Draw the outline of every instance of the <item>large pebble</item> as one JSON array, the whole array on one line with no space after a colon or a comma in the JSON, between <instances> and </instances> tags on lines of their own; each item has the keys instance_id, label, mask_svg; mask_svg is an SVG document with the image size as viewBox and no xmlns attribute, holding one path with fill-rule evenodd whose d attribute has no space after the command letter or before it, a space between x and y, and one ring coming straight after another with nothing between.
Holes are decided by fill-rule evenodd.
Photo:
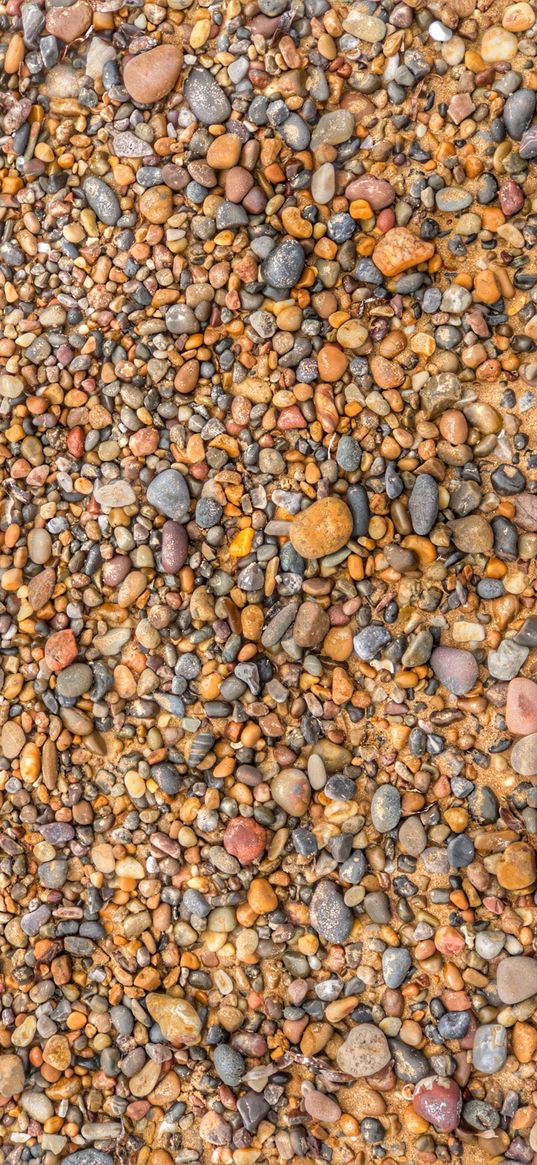
<instances>
[{"instance_id":1,"label":"large pebble","mask_svg":"<svg viewBox=\"0 0 537 1165\"><path fill-rule=\"evenodd\" d=\"M302 511L294 518L290 531L290 540L296 551L304 558L308 559L324 557L337 551L347 543L353 530L353 518L348 506L341 498L334 496L319 500Z\"/></svg>"},{"instance_id":2,"label":"large pebble","mask_svg":"<svg viewBox=\"0 0 537 1165\"><path fill-rule=\"evenodd\" d=\"M339 944L345 942L352 928L352 912L345 903L341 892L335 883L329 880L323 880L317 884L310 903L309 912L309 920L310 924L323 940L329 943Z\"/></svg>"},{"instance_id":3,"label":"large pebble","mask_svg":"<svg viewBox=\"0 0 537 1165\"><path fill-rule=\"evenodd\" d=\"M240 816L229 821L224 832L223 843L226 852L236 857L242 867L258 860L264 852L267 842L267 833L265 828L252 818L246 818Z\"/></svg>"},{"instance_id":4,"label":"large pebble","mask_svg":"<svg viewBox=\"0 0 537 1165\"><path fill-rule=\"evenodd\" d=\"M188 517L190 502L190 494L186 480L178 470L168 469L158 474L151 482L147 490L147 501L159 512L164 514L175 522L184 523Z\"/></svg>"},{"instance_id":5,"label":"large pebble","mask_svg":"<svg viewBox=\"0 0 537 1165\"><path fill-rule=\"evenodd\" d=\"M172 90L180 74L183 58L182 50L178 46L170 44L163 44L128 59L123 70L123 82L130 96L140 104L151 104L160 100Z\"/></svg>"},{"instance_id":6,"label":"large pebble","mask_svg":"<svg viewBox=\"0 0 537 1165\"><path fill-rule=\"evenodd\" d=\"M523 1001L537 994L537 959L524 956L503 957L498 965L496 974L497 978L497 989L500 1000L505 1004L513 1005Z\"/></svg>"},{"instance_id":7,"label":"large pebble","mask_svg":"<svg viewBox=\"0 0 537 1165\"><path fill-rule=\"evenodd\" d=\"M383 952L382 959L382 970L384 981L387 987L395 989L399 987L404 981L412 965L412 959L408 950L403 947L398 947L394 948L388 948Z\"/></svg>"},{"instance_id":8,"label":"large pebble","mask_svg":"<svg viewBox=\"0 0 537 1165\"><path fill-rule=\"evenodd\" d=\"M498 1024L482 1024L477 1030L474 1039L472 1057L474 1068L483 1074L490 1075L500 1071L506 1061L508 1050L508 1038L506 1028Z\"/></svg>"},{"instance_id":9,"label":"large pebble","mask_svg":"<svg viewBox=\"0 0 537 1165\"><path fill-rule=\"evenodd\" d=\"M383 238L377 244L373 253L373 261L384 276L391 277L397 276L405 271L430 259L434 253L434 245L419 238L404 227L396 227L387 231Z\"/></svg>"},{"instance_id":10,"label":"large pebble","mask_svg":"<svg viewBox=\"0 0 537 1165\"><path fill-rule=\"evenodd\" d=\"M399 791L394 785L386 784L376 789L371 802L371 820L376 830L381 833L389 832L398 825L401 814L401 796Z\"/></svg>"},{"instance_id":11,"label":"large pebble","mask_svg":"<svg viewBox=\"0 0 537 1165\"><path fill-rule=\"evenodd\" d=\"M522 88L509 95L505 103L502 115L509 137L517 141L521 140L525 130L530 127L536 106L536 94L532 89Z\"/></svg>"},{"instance_id":12,"label":"large pebble","mask_svg":"<svg viewBox=\"0 0 537 1165\"><path fill-rule=\"evenodd\" d=\"M198 1044L200 1040L202 1027L200 1016L193 1006L187 1000L160 993L150 993L146 998L145 1003L151 1017L157 1022L165 1039L169 1041L176 1046L187 1047Z\"/></svg>"},{"instance_id":13,"label":"large pebble","mask_svg":"<svg viewBox=\"0 0 537 1165\"><path fill-rule=\"evenodd\" d=\"M380 18L369 15L357 6L351 8L342 23L346 32L354 36L371 44L381 42L384 38L386 34L386 25Z\"/></svg>"},{"instance_id":14,"label":"large pebble","mask_svg":"<svg viewBox=\"0 0 537 1165\"><path fill-rule=\"evenodd\" d=\"M311 786L306 774L298 768L287 768L278 773L271 782L271 791L272 797L290 816L299 817L305 813L311 800Z\"/></svg>"},{"instance_id":15,"label":"large pebble","mask_svg":"<svg viewBox=\"0 0 537 1165\"><path fill-rule=\"evenodd\" d=\"M438 514L438 486L434 478L429 474L422 474L416 478L409 500L409 511L414 531L419 535L423 536L428 534L435 524Z\"/></svg>"},{"instance_id":16,"label":"large pebble","mask_svg":"<svg viewBox=\"0 0 537 1165\"><path fill-rule=\"evenodd\" d=\"M391 1055L389 1046L386 1037L381 1030L370 1023L365 1023L354 1026L337 1052L337 1064L342 1071L354 1077L370 1076L382 1070L389 1062Z\"/></svg>"},{"instance_id":17,"label":"large pebble","mask_svg":"<svg viewBox=\"0 0 537 1165\"><path fill-rule=\"evenodd\" d=\"M458 696L463 695L475 686L478 676L478 665L474 656L469 652L462 649L447 647L438 647L432 652L430 660L431 666L436 677L449 691Z\"/></svg>"},{"instance_id":18,"label":"large pebble","mask_svg":"<svg viewBox=\"0 0 537 1165\"><path fill-rule=\"evenodd\" d=\"M25 1075L22 1060L15 1054L2 1054L0 1057L0 1096L10 1098L21 1093L24 1087Z\"/></svg>"},{"instance_id":19,"label":"large pebble","mask_svg":"<svg viewBox=\"0 0 537 1165\"><path fill-rule=\"evenodd\" d=\"M354 114L349 110L340 109L323 114L314 128L311 139L311 149L315 151L322 145L337 145L347 141L354 134L355 122Z\"/></svg>"},{"instance_id":20,"label":"large pebble","mask_svg":"<svg viewBox=\"0 0 537 1165\"><path fill-rule=\"evenodd\" d=\"M46 18L46 31L65 43L70 44L84 35L91 25L93 12L92 7L88 0L75 0L74 4L49 7Z\"/></svg>"},{"instance_id":21,"label":"large pebble","mask_svg":"<svg viewBox=\"0 0 537 1165\"><path fill-rule=\"evenodd\" d=\"M505 717L508 730L518 735L526 735L537 733L537 683L527 678L511 678L507 692L507 697L505 711Z\"/></svg>"},{"instance_id":22,"label":"large pebble","mask_svg":"<svg viewBox=\"0 0 537 1165\"><path fill-rule=\"evenodd\" d=\"M120 217L121 213L120 203L117 196L110 186L103 180L91 174L83 181L83 189L87 202L100 222L109 226L115 225Z\"/></svg>"},{"instance_id":23,"label":"large pebble","mask_svg":"<svg viewBox=\"0 0 537 1165\"><path fill-rule=\"evenodd\" d=\"M380 624L370 624L355 636L353 642L354 650L360 659L365 662L369 662L379 655L384 647L391 641L391 635L387 628Z\"/></svg>"},{"instance_id":24,"label":"large pebble","mask_svg":"<svg viewBox=\"0 0 537 1165\"><path fill-rule=\"evenodd\" d=\"M462 1094L456 1081L447 1077L433 1075L420 1080L416 1086L412 1100L412 1105L416 1113L424 1118L438 1130L444 1132L452 1131L458 1127L460 1120L462 1108Z\"/></svg>"},{"instance_id":25,"label":"large pebble","mask_svg":"<svg viewBox=\"0 0 537 1165\"><path fill-rule=\"evenodd\" d=\"M514 745L511 752L511 765L515 772L522 776L537 776L537 731L518 740Z\"/></svg>"},{"instance_id":26,"label":"large pebble","mask_svg":"<svg viewBox=\"0 0 537 1165\"><path fill-rule=\"evenodd\" d=\"M162 568L165 573L176 574L182 567L187 559L189 546L188 537L184 526L176 521L167 520L162 528L161 558Z\"/></svg>"},{"instance_id":27,"label":"large pebble","mask_svg":"<svg viewBox=\"0 0 537 1165\"><path fill-rule=\"evenodd\" d=\"M517 643L512 639L505 639L499 645L497 649L489 652L487 658L487 666L491 675L498 680L509 681L514 679L524 664L529 653L529 649Z\"/></svg>"},{"instance_id":28,"label":"large pebble","mask_svg":"<svg viewBox=\"0 0 537 1165\"><path fill-rule=\"evenodd\" d=\"M227 121L231 112L231 106L227 96L213 75L205 68L196 65L191 71L184 86L184 95L188 104L198 121L204 125L221 124Z\"/></svg>"},{"instance_id":29,"label":"large pebble","mask_svg":"<svg viewBox=\"0 0 537 1165\"><path fill-rule=\"evenodd\" d=\"M261 269L261 275L265 283L277 289L290 289L295 286L304 269L305 263L305 255L301 245L297 240L286 239L272 250L263 263Z\"/></svg>"}]
</instances>

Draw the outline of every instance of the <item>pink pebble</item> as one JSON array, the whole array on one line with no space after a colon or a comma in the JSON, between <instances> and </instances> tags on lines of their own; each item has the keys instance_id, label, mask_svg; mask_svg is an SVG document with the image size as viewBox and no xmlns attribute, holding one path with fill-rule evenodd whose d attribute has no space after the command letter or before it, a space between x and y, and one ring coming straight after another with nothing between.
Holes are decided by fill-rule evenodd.
<instances>
[{"instance_id":1,"label":"pink pebble","mask_svg":"<svg viewBox=\"0 0 537 1165\"><path fill-rule=\"evenodd\" d=\"M416 1113L432 1124L438 1131L452 1131L458 1127L462 1108L462 1095L459 1087L453 1079L441 1076L430 1076L419 1081L415 1088L412 1104Z\"/></svg>"},{"instance_id":2,"label":"pink pebble","mask_svg":"<svg viewBox=\"0 0 537 1165\"><path fill-rule=\"evenodd\" d=\"M306 422L300 409L296 406L291 406L282 409L278 417L277 426L280 430L287 430L306 427Z\"/></svg>"},{"instance_id":3,"label":"pink pebble","mask_svg":"<svg viewBox=\"0 0 537 1165\"><path fill-rule=\"evenodd\" d=\"M390 207L385 209L381 210L376 219L376 228L384 234L395 226L395 216L393 211Z\"/></svg>"},{"instance_id":4,"label":"pink pebble","mask_svg":"<svg viewBox=\"0 0 537 1165\"><path fill-rule=\"evenodd\" d=\"M505 717L508 730L518 735L527 735L537 732L537 683L527 678L518 677L511 680L508 687L505 713Z\"/></svg>"}]
</instances>

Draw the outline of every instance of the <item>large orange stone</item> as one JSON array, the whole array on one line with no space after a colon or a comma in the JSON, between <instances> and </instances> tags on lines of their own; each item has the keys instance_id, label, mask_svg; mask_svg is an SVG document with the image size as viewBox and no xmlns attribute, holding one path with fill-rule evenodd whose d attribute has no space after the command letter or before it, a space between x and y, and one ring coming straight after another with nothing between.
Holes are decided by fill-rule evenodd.
<instances>
[{"instance_id":1,"label":"large orange stone","mask_svg":"<svg viewBox=\"0 0 537 1165\"><path fill-rule=\"evenodd\" d=\"M388 231L376 246L372 257L375 264L386 277L394 277L413 267L429 260L434 255L434 245L417 237L404 227L395 227Z\"/></svg>"},{"instance_id":2,"label":"large orange stone","mask_svg":"<svg viewBox=\"0 0 537 1165\"><path fill-rule=\"evenodd\" d=\"M307 559L323 557L339 550L349 541L353 527L353 521L350 509L342 499L335 496L322 499L314 503L295 517L290 532L291 542L298 554Z\"/></svg>"},{"instance_id":3,"label":"large orange stone","mask_svg":"<svg viewBox=\"0 0 537 1165\"><path fill-rule=\"evenodd\" d=\"M128 60L123 69L123 81L126 89L133 100L141 104L151 104L160 100L169 93L174 86L180 74L183 58L182 50L177 46L170 44L165 44L136 55Z\"/></svg>"}]
</instances>

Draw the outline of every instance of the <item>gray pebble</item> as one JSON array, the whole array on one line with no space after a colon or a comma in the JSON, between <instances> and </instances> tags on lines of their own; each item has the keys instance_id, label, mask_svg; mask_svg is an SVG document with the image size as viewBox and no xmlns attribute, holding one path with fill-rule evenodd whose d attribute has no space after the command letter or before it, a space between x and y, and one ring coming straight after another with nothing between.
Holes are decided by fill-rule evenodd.
<instances>
[{"instance_id":1,"label":"gray pebble","mask_svg":"<svg viewBox=\"0 0 537 1165\"><path fill-rule=\"evenodd\" d=\"M536 95L534 91L526 88L521 88L507 97L502 114L503 121L509 137L517 141L521 140L525 131L530 127L535 110L536 102Z\"/></svg>"},{"instance_id":2,"label":"gray pebble","mask_svg":"<svg viewBox=\"0 0 537 1165\"><path fill-rule=\"evenodd\" d=\"M389 832L398 825L401 814L401 796L399 791L394 785L386 784L376 789L371 802L371 820L376 830L381 833Z\"/></svg>"},{"instance_id":3,"label":"gray pebble","mask_svg":"<svg viewBox=\"0 0 537 1165\"><path fill-rule=\"evenodd\" d=\"M352 927L352 912L346 904L336 884L328 880L323 880L317 884L310 903L309 912L309 920L310 924L320 937L330 943L340 944L346 940Z\"/></svg>"},{"instance_id":4,"label":"gray pebble","mask_svg":"<svg viewBox=\"0 0 537 1165\"><path fill-rule=\"evenodd\" d=\"M261 276L265 283L277 289L289 289L294 286L302 274L305 264L305 256L302 246L297 240L287 239L273 249L263 263L261 269Z\"/></svg>"},{"instance_id":5,"label":"gray pebble","mask_svg":"<svg viewBox=\"0 0 537 1165\"><path fill-rule=\"evenodd\" d=\"M365 662L373 660L391 640L391 635L387 628L380 624L370 624L355 636L353 642L354 650L360 659Z\"/></svg>"},{"instance_id":6,"label":"gray pebble","mask_svg":"<svg viewBox=\"0 0 537 1165\"><path fill-rule=\"evenodd\" d=\"M221 1044L216 1046L213 1055L213 1061L214 1067L218 1075L223 1082L230 1087L235 1088L239 1085L246 1069L245 1062L242 1055L228 1044Z\"/></svg>"},{"instance_id":7,"label":"gray pebble","mask_svg":"<svg viewBox=\"0 0 537 1165\"><path fill-rule=\"evenodd\" d=\"M498 1072L504 1065L508 1052L507 1030L499 1024L485 1024L476 1030L472 1052L472 1060L474 1068L478 1071L488 1075Z\"/></svg>"},{"instance_id":8,"label":"gray pebble","mask_svg":"<svg viewBox=\"0 0 537 1165\"><path fill-rule=\"evenodd\" d=\"M149 485L147 492L147 501L159 512L178 523L184 523L188 518L190 503L190 494L186 480L178 470L168 469L158 474Z\"/></svg>"},{"instance_id":9,"label":"gray pebble","mask_svg":"<svg viewBox=\"0 0 537 1165\"><path fill-rule=\"evenodd\" d=\"M412 965L412 959L408 950L402 946L395 948L389 948L384 951L382 957L382 970L384 981L387 987L394 989L398 988L404 981Z\"/></svg>"},{"instance_id":10,"label":"gray pebble","mask_svg":"<svg viewBox=\"0 0 537 1165\"><path fill-rule=\"evenodd\" d=\"M409 512L414 532L422 536L429 534L435 523L438 515L438 486L436 481L430 474L422 474L416 478L409 501Z\"/></svg>"},{"instance_id":11,"label":"gray pebble","mask_svg":"<svg viewBox=\"0 0 537 1165\"><path fill-rule=\"evenodd\" d=\"M83 181L83 190L88 204L95 214L99 221L105 225L115 225L122 214L119 201L114 191L101 178L91 175Z\"/></svg>"},{"instance_id":12,"label":"gray pebble","mask_svg":"<svg viewBox=\"0 0 537 1165\"><path fill-rule=\"evenodd\" d=\"M205 68L196 66L191 71L184 86L184 96L192 112L203 125L222 124L229 118L231 111L231 105L225 93L212 74Z\"/></svg>"},{"instance_id":13,"label":"gray pebble","mask_svg":"<svg viewBox=\"0 0 537 1165\"><path fill-rule=\"evenodd\" d=\"M529 653L529 648L522 645L513 640L504 639L497 649L489 652L487 659L488 670L493 677L499 680L508 681L517 676L526 660Z\"/></svg>"}]
</instances>

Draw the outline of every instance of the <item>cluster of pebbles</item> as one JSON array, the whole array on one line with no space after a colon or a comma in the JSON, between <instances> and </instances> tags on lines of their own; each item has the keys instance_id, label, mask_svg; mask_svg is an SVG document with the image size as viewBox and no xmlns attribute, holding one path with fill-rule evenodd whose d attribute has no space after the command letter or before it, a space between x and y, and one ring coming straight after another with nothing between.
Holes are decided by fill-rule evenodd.
<instances>
[{"instance_id":1,"label":"cluster of pebbles","mask_svg":"<svg viewBox=\"0 0 537 1165\"><path fill-rule=\"evenodd\" d=\"M7 0L0 7L0 640L0 1137L5 1165L274 1165L278 1162L534 1165L537 1158L537 613L535 602L537 539L537 7L494 0L176 0Z\"/></svg>"}]
</instances>

